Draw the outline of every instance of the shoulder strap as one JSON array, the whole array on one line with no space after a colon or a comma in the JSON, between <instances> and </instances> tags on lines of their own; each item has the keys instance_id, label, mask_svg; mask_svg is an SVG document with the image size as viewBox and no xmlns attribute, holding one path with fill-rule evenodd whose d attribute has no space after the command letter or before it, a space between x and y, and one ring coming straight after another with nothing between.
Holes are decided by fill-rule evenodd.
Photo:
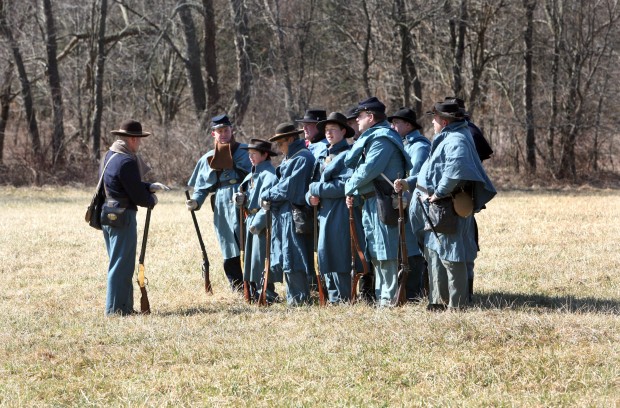
<instances>
[{"instance_id":1,"label":"shoulder strap","mask_svg":"<svg viewBox=\"0 0 620 408\"><path fill-rule=\"evenodd\" d=\"M115 156L119 153L114 153L108 160L105 164L102 170L100 178L98 182L97 188L96 191L99 192L101 188L105 171L108 165L114 156Z\"/></svg>"}]
</instances>

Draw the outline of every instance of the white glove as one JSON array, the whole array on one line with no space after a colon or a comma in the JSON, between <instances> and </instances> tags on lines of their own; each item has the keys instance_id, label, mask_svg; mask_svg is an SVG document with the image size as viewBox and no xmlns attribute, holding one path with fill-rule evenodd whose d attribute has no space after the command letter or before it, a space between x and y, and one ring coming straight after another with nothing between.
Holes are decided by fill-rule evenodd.
<instances>
[{"instance_id":1,"label":"white glove","mask_svg":"<svg viewBox=\"0 0 620 408\"><path fill-rule=\"evenodd\" d=\"M241 207L244 204L246 197L245 193L239 192L238 192L233 195L233 201L237 207Z\"/></svg>"},{"instance_id":2,"label":"white glove","mask_svg":"<svg viewBox=\"0 0 620 408\"><path fill-rule=\"evenodd\" d=\"M270 210L271 202L269 201L263 200L261 204L261 208L266 211L268 211Z\"/></svg>"},{"instance_id":3,"label":"white glove","mask_svg":"<svg viewBox=\"0 0 620 408\"><path fill-rule=\"evenodd\" d=\"M156 205L158 203L158 199L156 195L155 194L151 194L151 198L152 197L154 201L154 205Z\"/></svg>"},{"instance_id":4,"label":"white glove","mask_svg":"<svg viewBox=\"0 0 620 408\"><path fill-rule=\"evenodd\" d=\"M155 193L159 191L169 191L170 189L169 187L161 183L157 182L150 184L150 192Z\"/></svg>"},{"instance_id":5,"label":"white glove","mask_svg":"<svg viewBox=\"0 0 620 408\"><path fill-rule=\"evenodd\" d=\"M198 208L198 204L196 200L190 199L185 202L186 206L189 211L195 210Z\"/></svg>"}]
</instances>

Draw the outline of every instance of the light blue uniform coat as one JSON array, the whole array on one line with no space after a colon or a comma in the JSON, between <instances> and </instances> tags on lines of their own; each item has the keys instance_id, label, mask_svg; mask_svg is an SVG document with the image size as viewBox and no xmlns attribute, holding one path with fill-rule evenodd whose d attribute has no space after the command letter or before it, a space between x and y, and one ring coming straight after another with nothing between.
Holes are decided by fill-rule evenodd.
<instances>
[{"instance_id":1,"label":"light blue uniform coat","mask_svg":"<svg viewBox=\"0 0 620 408\"><path fill-rule=\"evenodd\" d=\"M468 181L473 183L474 213L479 211L495 196L496 191L482 166L469 131L466 121L452 122L435 136L432 142L430 158L423 164L418 175L417 184L426 189L429 195L434 194L439 197L445 197L451 194L460 183ZM475 241L473 216L458 218L458 226L456 234L438 234L439 239L431 232L422 233L425 219L417 200L414 203L414 210L410 215L414 230L419 234L424 234L424 244L438 254L440 259L452 262L469 262L475 260L477 253L477 247ZM424 207L428 213L427 201Z\"/></svg>"},{"instance_id":2,"label":"light blue uniform coat","mask_svg":"<svg viewBox=\"0 0 620 408\"><path fill-rule=\"evenodd\" d=\"M252 172L247 175L241 185L242 190L246 193L246 199L245 204L248 214L246 221L245 249L244 258L244 280L257 283L261 283L265 264L266 250L266 238L267 216L266 212L261 207L260 195L266 190L276 184L278 180L273 166L270 160L265 160L253 168ZM274 275L270 266L271 281L278 281ZM250 232L251 229L255 229L255 233Z\"/></svg>"},{"instance_id":3,"label":"light blue uniform coat","mask_svg":"<svg viewBox=\"0 0 620 408\"><path fill-rule=\"evenodd\" d=\"M279 179L277 184L260 194L262 200L270 201L274 224L274 233L279 234L272 239L272 251L277 246L279 239L281 247L281 265L284 273L297 275L287 278L288 285L287 296L289 304L296 304L306 302L309 297L309 287L306 276L313 271L313 248L312 235L296 234L292 214L292 204L305 206L305 196L312 174L315 158L305 146L305 140L297 138L289 147L288 154L276 171ZM303 285L306 289L297 290Z\"/></svg>"},{"instance_id":4,"label":"light blue uniform coat","mask_svg":"<svg viewBox=\"0 0 620 408\"><path fill-rule=\"evenodd\" d=\"M221 171L218 181L218 172L210 168L207 159L215 154L213 149L200 158L189 181L188 185L194 188L192 199L196 200L200 209L209 193L215 193L213 217L213 222L223 258L228 259L240 256L237 237L239 229L238 212L235 206L231 204L233 196L242 180L252 167L248 157L247 150L240 148L248 146L240 143L233 154L233 160L239 171L228 169Z\"/></svg>"},{"instance_id":5,"label":"light blue uniform coat","mask_svg":"<svg viewBox=\"0 0 620 408\"><path fill-rule=\"evenodd\" d=\"M431 146L431 142L417 130L415 130L404 136L404 147L410 158L412 167L406 180L411 191L415 188L419 171L423 164L429 157ZM418 244L418 241L411 227L411 222L406 227L406 235L408 256L421 256L422 253Z\"/></svg>"},{"instance_id":6,"label":"light blue uniform coat","mask_svg":"<svg viewBox=\"0 0 620 408\"><path fill-rule=\"evenodd\" d=\"M318 179L310 184L308 193L306 195L308 205L310 196L316 196L320 198L318 214L320 226L318 240L318 260L321 273L336 272L350 272L351 266L349 219L349 213L344 193L346 181L354 171L343 164L346 154L350 147L345 139L327 151L328 155L320 157L317 164L325 168L320 173ZM325 165L325 160L328 156L331 161Z\"/></svg>"},{"instance_id":7,"label":"light blue uniform coat","mask_svg":"<svg viewBox=\"0 0 620 408\"><path fill-rule=\"evenodd\" d=\"M345 194L357 196L374 192L373 180L378 178L382 180L381 172L393 181L398 178L403 178L412 167L409 156L405 151L400 135L390 127L388 121L384 121L375 125L363 132L346 155L345 166L354 169L352 176L345 184ZM398 249L398 226L389 226L381 222L378 216L376 206L376 196L365 201L362 221L364 228L366 240L366 248L370 254L370 258L380 260L397 259Z\"/></svg>"}]
</instances>

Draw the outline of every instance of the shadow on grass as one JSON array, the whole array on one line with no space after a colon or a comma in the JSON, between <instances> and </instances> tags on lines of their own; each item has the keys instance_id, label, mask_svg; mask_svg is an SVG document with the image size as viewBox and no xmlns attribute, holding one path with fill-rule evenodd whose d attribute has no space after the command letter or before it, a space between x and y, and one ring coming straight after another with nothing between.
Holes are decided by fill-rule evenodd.
<instances>
[{"instance_id":1,"label":"shadow on grass","mask_svg":"<svg viewBox=\"0 0 620 408\"><path fill-rule=\"evenodd\" d=\"M474 307L478 307L482 309L504 309L527 310L556 311L566 313L602 313L620 315L620 301L609 299L601 299L589 297L581 298L573 296L550 296L538 294L514 293L492 292L479 293L474 295Z\"/></svg>"}]
</instances>

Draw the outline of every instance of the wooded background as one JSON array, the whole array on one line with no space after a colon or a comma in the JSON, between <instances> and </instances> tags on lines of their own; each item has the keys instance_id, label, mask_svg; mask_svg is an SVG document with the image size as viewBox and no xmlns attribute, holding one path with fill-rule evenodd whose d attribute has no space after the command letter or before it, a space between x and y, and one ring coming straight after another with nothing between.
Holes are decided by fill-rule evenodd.
<instances>
[{"instance_id":1,"label":"wooded background","mask_svg":"<svg viewBox=\"0 0 620 408\"><path fill-rule=\"evenodd\" d=\"M198 158L212 146L208 123L212 115L225 112L232 116L238 140L270 137L278 123L299 118L307 107L343 111L372 94L386 102L389 114L404 105L415 108L429 138L433 128L423 113L446 95L463 97L475 123L482 127L496 154L485 166L508 169L513 173L573 182L583 176L612 175L617 171L619 108L614 102L620 87L619 31L620 5L617 0L463 0L441 1L403 0L121 0L0 0L0 182L20 185L94 180L101 153L114 141L109 132L129 117L138 120L153 134L142 147L161 181L184 184Z\"/></svg>"}]
</instances>

